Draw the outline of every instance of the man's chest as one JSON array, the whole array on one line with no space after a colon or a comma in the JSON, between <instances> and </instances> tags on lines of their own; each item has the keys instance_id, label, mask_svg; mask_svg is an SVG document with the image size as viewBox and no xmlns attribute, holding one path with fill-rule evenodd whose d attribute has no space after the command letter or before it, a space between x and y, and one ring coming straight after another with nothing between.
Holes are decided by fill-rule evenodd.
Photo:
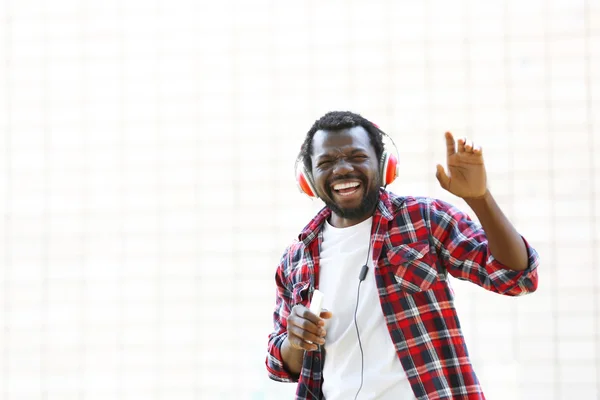
<instances>
[{"instance_id":1,"label":"man's chest","mask_svg":"<svg viewBox=\"0 0 600 400\"><path fill-rule=\"evenodd\" d=\"M362 266L368 263L376 290L385 297L390 293L406 296L425 291L446 280L446 272L441 268L437 254L427 235L403 234L396 230L375 236L370 250L367 243L348 247L342 252L339 248L330 248L319 241L304 249L302 256L298 258L289 275L293 304L309 305L313 290L318 288L323 292L321 281L325 279L329 293L325 293L326 297L348 295L345 289L349 286L355 287L359 280L358 277Z\"/></svg>"}]
</instances>

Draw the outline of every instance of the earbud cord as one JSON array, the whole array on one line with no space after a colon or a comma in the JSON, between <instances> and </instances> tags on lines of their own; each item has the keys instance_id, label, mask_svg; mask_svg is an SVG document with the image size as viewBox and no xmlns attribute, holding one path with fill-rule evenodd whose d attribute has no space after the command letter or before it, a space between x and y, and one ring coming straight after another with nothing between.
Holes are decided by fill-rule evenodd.
<instances>
[{"instance_id":1,"label":"earbud cord","mask_svg":"<svg viewBox=\"0 0 600 400\"><path fill-rule=\"evenodd\" d=\"M361 356L361 374L360 385L354 399L356 400L361 390L363 385L364 375L364 354L357 321L357 313L359 302L360 292L360 288L361 284L365 279L369 268L368 265L369 257L371 256L371 252L372 244L375 238L378 233L381 221L384 217L380 216L377 226L375 231L373 240L369 240L369 246L367 254L366 262L362 267L359 276L359 282L357 290L357 296L356 305L354 313L354 321L359 345Z\"/></svg>"}]
</instances>

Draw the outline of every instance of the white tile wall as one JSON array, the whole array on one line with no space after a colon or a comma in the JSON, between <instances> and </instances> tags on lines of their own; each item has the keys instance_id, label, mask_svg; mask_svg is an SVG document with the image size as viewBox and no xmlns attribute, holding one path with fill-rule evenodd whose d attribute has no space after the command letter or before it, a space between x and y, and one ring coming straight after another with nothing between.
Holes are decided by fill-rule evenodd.
<instances>
[{"instance_id":1,"label":"white tile wall","mask_svg":"<svg viewBox=\"0 0 600 400\"><path fill-rule=\"evenodd\" d=\"M314 1L296 2L257 1L130 0L80 1L4 0L0 5L0 205L0 399L291 399L295 386L268 381L263 364L274 298L274 267L288 242L321 205L298 195L293 180L293 160L307 130L315 119L331 109L352 109L377 122L395 138L405 170L391 188L398 193L437 196L464 207L465 203L441 191L434 177L435 163L443 162L445 130L472 137L484 146L491 187L505 211L542 255L539 290L534 295L516 299L502 297L454 280L459 311L473 361L489 399L558 400L600 399L600 161L600 5L594 0L514 1Z\"/></svg>"}]
</instances>

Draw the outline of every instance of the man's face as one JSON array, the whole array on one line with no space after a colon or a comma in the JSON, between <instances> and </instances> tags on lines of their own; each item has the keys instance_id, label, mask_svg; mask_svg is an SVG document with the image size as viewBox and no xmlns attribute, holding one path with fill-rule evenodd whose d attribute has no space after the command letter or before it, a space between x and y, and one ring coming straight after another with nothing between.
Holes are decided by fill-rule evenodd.
<instances>
[{"instance_id":1,"label":"man's face","mask_svg":"<svg viewBox=\"0 0 600 400\"><path fill-rule=\"evenodd\" d=\"M371 144L369 136L365 129L360 126L336 131L317 131L313 137L312 172L317 193L330 209L341 218L360 221L364 220L372 213L379 198L379 161Z\"/></svg>"}]
</instances>

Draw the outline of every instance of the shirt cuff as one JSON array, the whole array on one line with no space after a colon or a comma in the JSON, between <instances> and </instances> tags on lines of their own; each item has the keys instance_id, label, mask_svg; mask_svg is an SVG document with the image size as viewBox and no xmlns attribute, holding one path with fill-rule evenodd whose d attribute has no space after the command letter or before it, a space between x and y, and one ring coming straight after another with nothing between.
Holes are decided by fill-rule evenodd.
<instances>
[{"instance_id":1,"label":"shirt cuff","mask_svg":"<svg viewBox=\"0 0 600 400\"><path fill-rule=\"evenodd\" d=\"M283 364L281 352L281 346L287 336L287 333L283 333L274 337L271 342L266 360L266 366L269 378L276 381L291 383L298 382L298 377L291 374L286 370Z\"/></svg>"},{"instance_id":2,"label":"shirt cuff","mask_svg":"<svg viewBox=\"0 0 600 400\"><path fill-rule=\"evenodd\" d=\"M494 258L490 252L486 265L487 271L491 280L501 293L516 296L534 292L537 288L538 280L537 268L539 264L539 256L535 249L531 247L525 238L521 236L526 248L528 255L528 265L526 269L519 271L512 270Z\"/></svg>"}]
</instances>

